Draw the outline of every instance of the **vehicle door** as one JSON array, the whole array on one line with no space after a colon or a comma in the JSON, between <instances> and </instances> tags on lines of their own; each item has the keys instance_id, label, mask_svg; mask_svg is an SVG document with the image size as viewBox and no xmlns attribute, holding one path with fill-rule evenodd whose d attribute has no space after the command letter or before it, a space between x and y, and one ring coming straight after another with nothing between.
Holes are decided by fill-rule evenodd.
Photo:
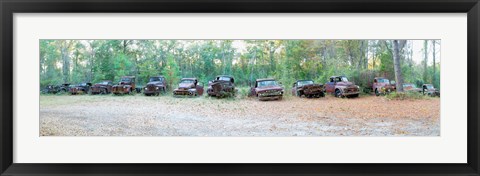
<instances>
[{"instance_id":1,"label":"vehicle door","mask_svg":"<svg viewBox=\"0 0 480 176\"><path fill-rule=\"evenodd\" d=\"M374 79L373 83L372 88L373 92L378 86L378 80L376 79Z\"/></svg>"},{"instance_id":2,"label":"vehicle door","mask_svg":"<svg viewBox=\"0 0 480 176\"><path fill-rule=\"evenodd\" d=\"M335 89L335 82L334 78L330 78L329 82L327 82L325 86L326 92L333 93Z\"/></svg>"},{"instance_id":3,"label":"vehicle door","mask_svg":"<svg viewBox=\"0 0 480 176\"><path fill-rule=\"evenodd\" d=\"M296 94L297 90L297 83L294 83L292 89L292 95L294 96L298 95Z\"/></svg>"},{"instance_id":4,"label":"vehicle door","mask_svg":"<svg viewBox=\"0 0 480 176\"><path fill-rule=\"evenodd\" d=\"M203 83L199 82L198 82L195 87L196 87L197 94L200 96L203 95L204 89L204 87Z\"/></svg>"},{"instance_id":5,"label":"vehicle door","mask_svg":"<svg viewBox=\"0 0 480 176\"><path fill-rule=\"evenodd\" d=\"M255 89L256 89L258 85L257 86L258 82L255 82L254 86L250 88L250 96L256 96L256 92Z\"/></svg>"}]
</instances>

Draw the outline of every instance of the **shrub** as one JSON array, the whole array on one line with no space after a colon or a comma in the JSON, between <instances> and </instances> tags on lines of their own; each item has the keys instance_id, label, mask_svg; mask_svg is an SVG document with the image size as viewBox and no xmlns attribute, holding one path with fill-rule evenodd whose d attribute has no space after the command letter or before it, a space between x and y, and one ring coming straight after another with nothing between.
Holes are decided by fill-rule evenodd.
<instances>
[{"instance_id":1,"label":"shrub","mask_svg":"<svg viewBox=\"0 0 480 176\"><path fill-rule=\"evenodd\" d=\"M423 95L422 93L416 92L412 92L408 91L410 92L393 92L386 95L385 98L389 100L408 100L423 99L427 99L428 97Z\"/></svg>"}]
</instances>

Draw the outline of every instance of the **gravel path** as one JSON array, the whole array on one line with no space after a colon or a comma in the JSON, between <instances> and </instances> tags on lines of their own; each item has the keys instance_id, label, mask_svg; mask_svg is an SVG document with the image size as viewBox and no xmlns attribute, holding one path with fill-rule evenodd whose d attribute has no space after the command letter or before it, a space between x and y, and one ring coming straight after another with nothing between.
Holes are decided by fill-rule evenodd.
<instances>
[{"instance_id":1,"label":"gravel path","mask_svg":"<svg viewBox=\"0 0 480 176\"><path fill-rule=\"evenodd\" d=\"M431 98L423 100L387 100L382 97L368 96L352 99L345 99L328 96L320 99L311 99L292 97L286 97L281 101L258 101L254 99L219 99L206 97L194 98L174 98L168 95L157 97L146 97L140 94L133 96L123 96L99 95L95 96L85 95L74 96L64 95L59 96L51 95L41 95L40 100L40 136L47 136L278 136L282 137L287 136L440 136L440 98Z\"/></svg>"}]
</instances>

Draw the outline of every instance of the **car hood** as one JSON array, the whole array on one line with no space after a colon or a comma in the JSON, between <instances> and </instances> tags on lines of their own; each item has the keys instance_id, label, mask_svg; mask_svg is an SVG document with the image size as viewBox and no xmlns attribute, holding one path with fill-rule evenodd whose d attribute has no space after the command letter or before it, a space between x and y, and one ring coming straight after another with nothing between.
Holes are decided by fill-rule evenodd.
<instances>
[{"instance_id":1,"label":"car hood","mask_svg":"<svg viewBox=\"0 0 480 176\"><path fill-rule=\"evenodd\" d=\"M376 84L384 87L393 87L396 86L388 83L387 83L378 83Z\"/></svg>"},{"instance_id":2,"label":"car hood","mask_svg":"<svg viewBox=\"0 0 480 176\"><path fill-rule=\"evenodd\" d=\"M101 84L95 84L91 87L100 87L105 86L107 85Z\"/></svg>"},{"instance_id":3,"label":"car hood","mask_svg":"<svg viewBox=\"0 0 480 176\"><path fill-rule=\"evenodd\" d=\"M324 85L320 84L309 84L300 86L301 87L321 87Z\"/></svg>"},{"instance_id":4,"label":"car hood","mask_svg":"<svg viewBox=\"0 0 480 176\"><path fill-rule=\"evenodd\" d=\"M264 87L257 87L256 90L257 92L269 90L283 90L283 88L279 86L268 86Z\"/></svg>"},{"instance_id":5,"label":"car hood","mask_svg":"<svg viewBox=\"0 0 480 176\"><path fill-rule=\"evenodd\" d=\"M408 87L404 87L404 90L409 91L419 91L422 89L418 88Z\"/></svg>"},{"instance_id":6,"label":"car hood","mask_svg":"<svg viewBox=\"0 0 480 176\"><path fill-rule=\"evenodd\" d=\"M346 87L353 86L355 85L351 82L339 82L335 85L340 86L345 86Z\"/></svg>"},{"instance_id":7,"label":"car hood","mask_svg":"<svg viewBox=\"0 0 480 176\"><path fill-rule=\"evenodd\" d=\"M163 85L163 82L158 81L154 81L152 82L148 82L147 85Z\"/></svg>"}]
</instances>

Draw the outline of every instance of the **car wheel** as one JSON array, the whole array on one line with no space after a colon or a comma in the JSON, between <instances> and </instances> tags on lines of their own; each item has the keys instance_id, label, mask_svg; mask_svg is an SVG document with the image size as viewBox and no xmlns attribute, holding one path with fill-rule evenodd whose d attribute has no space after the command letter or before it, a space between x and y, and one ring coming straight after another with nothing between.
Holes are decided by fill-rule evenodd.
<instances>
[{"instance_id":1,"label":"car wheel","mask_svg":"<svg viewBox=\"0 0 480 176\"><path fill-rule=\"evenodd\" d=\"M339 89L335 90L335 97L341 97L341 93Z\"/></svg>"},{"instance_id":2,"label":"car wheel","mask_svg":"<svg viewBox=\"0 0 480 176\"><path fill-rule=\"evenodd\" d=\"M380 95L379 91L377 90L379 89L375 89L375 95L378 96Z\"/></svg>"}]
</instances>

